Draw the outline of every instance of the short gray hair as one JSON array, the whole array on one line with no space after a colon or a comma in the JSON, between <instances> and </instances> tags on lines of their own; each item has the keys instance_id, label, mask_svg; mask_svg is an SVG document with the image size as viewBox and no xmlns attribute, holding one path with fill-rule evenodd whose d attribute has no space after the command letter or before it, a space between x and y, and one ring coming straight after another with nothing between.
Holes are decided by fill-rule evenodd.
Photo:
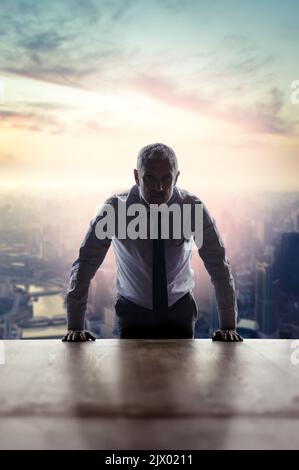
<instances>
[{"instance_id":1,"label":"short gray hair","mask_svg":"<svg viewBox=\"0 0 299 470\"><path fill-rule=\"evenodd\" d=\"M150 144L144 147L139 151L137 159L137 169L140 170L144 165L146 161L152 157L156 156L160 156L163 158L168 158L172 163L176 172L178 169L178 163L176 155L173 149L166 145L162 143L153 143L155 144Z\"/></svg>"}]
</instances>

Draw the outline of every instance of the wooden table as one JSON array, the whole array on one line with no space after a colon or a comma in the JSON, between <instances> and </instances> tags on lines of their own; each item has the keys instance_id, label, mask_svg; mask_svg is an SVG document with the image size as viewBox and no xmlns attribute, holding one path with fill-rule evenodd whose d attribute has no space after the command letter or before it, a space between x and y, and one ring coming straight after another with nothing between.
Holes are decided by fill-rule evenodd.
<instances>
[{"instance_id":1,"label":"wooden table","mask_svg":"<svg viewBox=\"0 0 299 470\"><path fill-rule=\"evenodd\" d=\"M98 340L94 343L63 343L57 340L11 340L0 342L4 355L0 369L0 449L221 449L299 449L299 363L299 340L297 346L298 355L290 346L296 346L292 340L246 340L242 343L215 343L210 340L123 340ZM291 362L291 354L296 361Z\"/></svg>"}]
</instances>

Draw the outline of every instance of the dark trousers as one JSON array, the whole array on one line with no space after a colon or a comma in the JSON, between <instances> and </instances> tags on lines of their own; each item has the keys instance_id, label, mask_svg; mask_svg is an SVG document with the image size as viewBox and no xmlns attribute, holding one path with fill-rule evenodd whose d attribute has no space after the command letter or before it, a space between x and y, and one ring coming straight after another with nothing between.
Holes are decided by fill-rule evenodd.
<instances>
[{"instance_id":1,"label":"dark trousers","mask_svg":"<svg viewBox=\"0 0 299 470\"><path fill-rule=\"evenodd\" d=\"M194 338L194 334L195 324L198 317L198 310L197 305L191 293L188 292L170 307L163 318L158 318L152 310L139 306L119 294L115 305L115 309L117 317L120 334L120 338L124 339L133 338L189 338Z\"/></svg>"}]
</instances>

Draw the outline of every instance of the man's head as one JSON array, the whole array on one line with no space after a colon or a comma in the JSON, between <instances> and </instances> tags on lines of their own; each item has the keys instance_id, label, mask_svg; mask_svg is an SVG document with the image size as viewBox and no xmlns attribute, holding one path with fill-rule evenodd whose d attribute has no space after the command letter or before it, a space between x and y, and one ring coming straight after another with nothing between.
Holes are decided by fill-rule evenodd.
<instances>
[{"instance_id":1,"label":"man's head","mask_svg":"<svg viewBox=\"0 0 299 470\"><path fill-rule=\"evenodd\" d=\"M156 143L145 146L139 151L137 161L137 169L134 169L134 175L136 183L140 189L141 195L148 204L158 204L167 203L170 199L173 193L173 189L177 181L179 175L177 159L174 151L166 145L161 143Z\"/></svg>"}]
</instances>

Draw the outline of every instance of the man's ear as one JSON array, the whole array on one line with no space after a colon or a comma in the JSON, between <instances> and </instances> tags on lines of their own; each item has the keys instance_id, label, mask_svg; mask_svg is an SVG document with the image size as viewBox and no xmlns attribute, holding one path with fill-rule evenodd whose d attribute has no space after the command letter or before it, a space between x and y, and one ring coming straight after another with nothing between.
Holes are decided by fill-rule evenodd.
<instances>
[{"instance_id":1,"label":"man's ear","mask_svg":"<svg viewBox=\"0 0 299 470\"><path fill-rule=\"evenodd\" d=\"M134 169L134 177L135 181L138 186L140 185L138 171L137 169Z\"/></svg>"},{"instance_id":2,"label":"man's ear","mask_svg":"<svg viewBox=\"0 0 299 470\"><path fill-rule=\"evenodd\" d=\"M174 185L175 185L180 174L180 171L178 171L175 178L175 182Z\"/></svg>"}]
</instances>

